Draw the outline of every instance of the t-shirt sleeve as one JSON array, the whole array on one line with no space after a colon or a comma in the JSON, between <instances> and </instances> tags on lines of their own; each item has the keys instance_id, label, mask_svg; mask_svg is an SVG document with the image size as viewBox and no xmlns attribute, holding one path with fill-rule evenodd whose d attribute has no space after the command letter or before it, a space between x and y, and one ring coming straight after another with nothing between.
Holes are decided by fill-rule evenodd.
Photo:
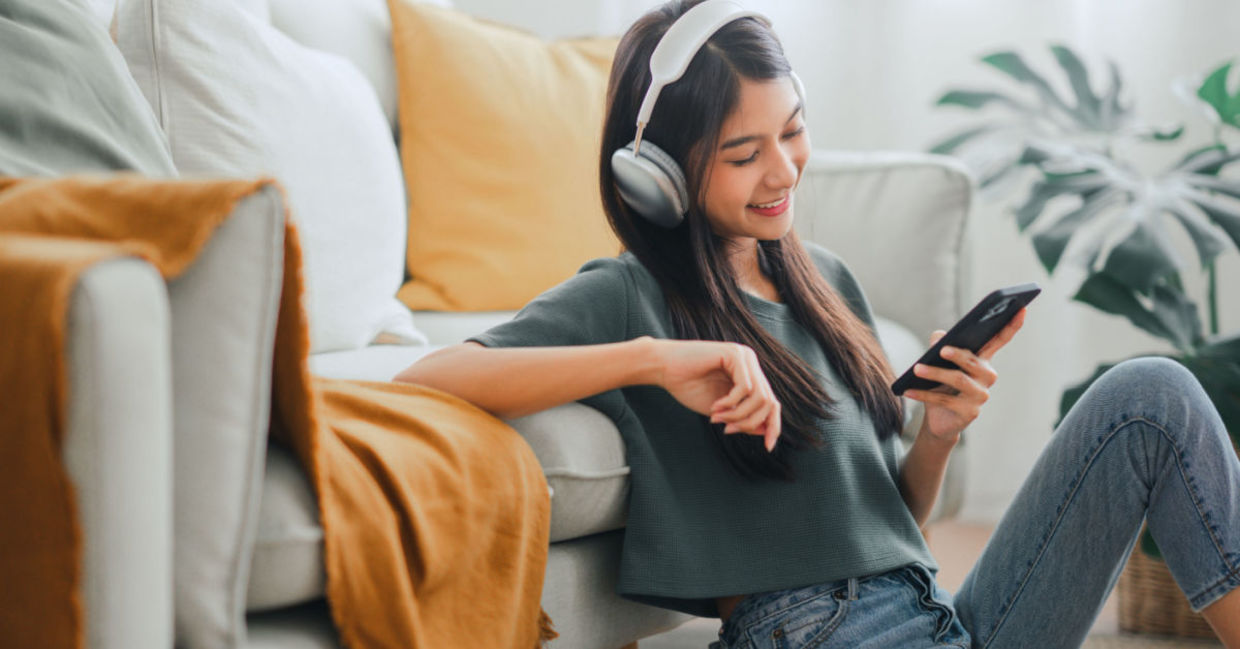
<instances>
[{"instance_id":1,"label":"t-shirt sleeve","mask_svg":"<svg viewBox=\"0 0 1240 649\"><path fill-rule=\"evenodd\" d=\"M621 260L614 258L598 258L585 263L574 276L538 296L521 309L513 319L467 339L489 347L563 346L612 343L627 340L628 300L628 271Z\"/></svg>"}]
</instances>

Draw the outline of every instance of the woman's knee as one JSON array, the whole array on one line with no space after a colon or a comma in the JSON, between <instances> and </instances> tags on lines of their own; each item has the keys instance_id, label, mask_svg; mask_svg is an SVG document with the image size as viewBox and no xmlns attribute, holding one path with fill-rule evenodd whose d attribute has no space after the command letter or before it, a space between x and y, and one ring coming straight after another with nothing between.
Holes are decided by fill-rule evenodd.
<instances>
[{"instance_id":1,"label":"woman's knee","mask_svg":"<svg viewBox=\"0 0 1240 649\"><path fill-rule=\"evenodd\" d=\"M1139 393L1151 391L1164 394L1169 391L1191 391L1200 389L1200 385L1195 376L1181 364L1168 358L1159 356L1147 356L1125 360L1112 367L1099 378L1097 382L1109 384L1111 388L1121 390L1127 393Z\"/></svg>"},{"instance_id":2,"label":"woman's knee","mask_svg":"<svg viewBox=\"0 0 1240 649\"><path fill-rule=\"evenodd\" d=\"M1126 360L1111 368L1096 380L1090 391L1098 393L1094 397L1122 411L1115 414L1130 418L1145 418L1191 434L1209 431L1214 425L1217 415L1213 405L1196 377L1180 363L1164 357L1151 356Z\"/></svg>"}]
</instances>

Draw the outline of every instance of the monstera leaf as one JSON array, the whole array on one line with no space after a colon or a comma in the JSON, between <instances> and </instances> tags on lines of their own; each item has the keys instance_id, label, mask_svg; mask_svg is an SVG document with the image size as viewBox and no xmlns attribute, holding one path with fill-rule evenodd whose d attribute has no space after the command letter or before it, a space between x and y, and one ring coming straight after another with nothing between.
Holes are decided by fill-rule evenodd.
<instances>
[{"instance_id":1,"label":"monstera leaf","mask_svg":"<svg viewBox=\"0 0 1240 649\"><path fill-rule=\"evenodd\" d=\"M1234 94L1230 94L1227 89L1227 80L1232 64L1229 62L1219 67L1210 74L1199 89L1197 95L1214 109L1221 123L1240 128L1240 89Z\"/></svg>"},{"instance_id":2,"label":"monstera leaf","mask_svg":"<svg viewBox=\"0 0 1240 649\"><path fill-rule=\"evenodd\" d=\"M1113 274L1104 270L1090 276L1081 286L1074 299L1092 306L1104 312L1126 317L1133 325L1149 333L1172 342L1178 349L1186 353L1190 352L1202 343L1204 336L1196 304L1185 296L1176 275L1161 278L1156 282L1147 295L1140 293Z\"/></svg>"},{"instance_id":3,"label":"monstera leaf","mask_svg":"<svg viewBox=\"0 0 1240 649\"><path fill-rule=\"evenodd\" d=\"M1166 236L1170 228L1183 227L1190 236L1203 269L1224 251L1240 247L1240 179L1218 177L1219 171L1240 159L1240 151L1230 152L1218 145L1199 150L1156 177L1145 177L1132 167L1099 154L1062 147L1056 148L1036 144L1028 146L1019 160L1042 171L1023 203L1013 209L1019 230L1031 230L1031 240L1039 259L1049 273L1065 260L1090 272L1105 270L1120 282L1148 295L1159 278L1184 270L1184 264Z\"/></svg>"},{"instance_id":4,"label":"monstera leaf","mask_svg":"<svg viewBox=\"0 0 1240 649\"><path fill-rule=\"evenodd\" d=\"M991 89L952 89L943 94L935 105L952 106L973 110L992 108L1003 110L1007 115L981 126L973 126L952 134L935 144L930 151L947 155L958 151L979 173L979 185L987 188L1008 176L1021 164L1019 150L1030 141L1069 142L1085 138L1125 134L1160 140L1175 140L1183 131L1183 127L1155 128L1133 126L1131 106L1121 103L1122 80L1115 62L1108 62L1109 79L1107 91L1101 95L1094 92L1086 67L1071 49L1061 44L1050 48L1072 91L1071 98L1064 98L1016 52L1000 51L982 57L981 61L1032 91L1036 99L1034 103ZM1021 139L1015 147L1010 144Z\"/></svg>"}]
</instances>

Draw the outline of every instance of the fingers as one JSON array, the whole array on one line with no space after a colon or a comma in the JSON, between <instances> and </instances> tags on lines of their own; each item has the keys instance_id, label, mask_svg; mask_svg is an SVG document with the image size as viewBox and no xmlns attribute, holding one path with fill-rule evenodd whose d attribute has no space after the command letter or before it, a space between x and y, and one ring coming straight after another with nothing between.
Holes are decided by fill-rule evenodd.
<instances>
[{"instance_id":1,"label":"fingers","mask_svg":"<svg viewBox=\"0 0 1240 649\"><path fill-rule=\"evenodd\" d=\"M729 422L724 430L725 434L743 431L756 431L762 423L768 419L771 411L776 406L774 398L764 393L755 393L752 398L745 401L736 409L727 415L725 421Z\"/></svg>"},{"instance_id":2,"label":"fingers","mask_svg":"<svg viewBox=\"0 0 1240 649\"><path fill-rule=\"evenodd\" d=\"M974 354L967 349L945 346L940 352L941 356L955 364L970 377L983 386L988 388L993 386L997 380L997 373L992 366L986 359ZM936 376L926 375L928 379L939 380ZM931 366L926 366L931 369L936 370L944 369ZM945 371L951 372L956 370L945 369Z\"/></svg>"},{"instance_id":3,"label":"fingers","mask_svg":"<svg viewBox=\"0 0 1240 649\"><path fill-rule=\"evenodd\" d=\"M735 345L736 348L732 355L724 356L725 369L729 371L734 385L727 395L717 401L711 407L712 413L722 410L733 408L752 392L752 381L749 376L749 364L746 357L749 354L753 354L752 350L741 345Z\"/></svg>"},{"instance_id":4,"label":"fingers","mask_svg":"<svg viewBox=\"0 0 1240 649\"><path fill-rule=\"evenodd\" d=\"M953 395L936 391L914 390L906 390L903 396L930 405L939 406L957 414L967 423L977 418L980 413L981 402L967 400L958 395Z\"/></svg>"},{"instance_id":5,"label":"fingers","mask_svg":"<svg viewBox=\"0 0 1240 649\"><path fill-rule=\"evenodd\" d=\"M1009 342L1020 329L1023 325L1027 311L1027 307L1022 307L1008 324L979 350L978 355L984 359L988 360L993 357L995 353Z\"/></svg>"},{"instance_id":6,"label":"fingers","mask_svg":"<svg viewBox=\"0 0 1240 649\"><path fill-rule=\"evenodd\" d=\"M917 376L933 380L955 389L962 395L971 400L983 403L988 399L988 392L983 385L990 385L974 379L974 377L960 370L953 370L920 364L914 365L914 372ZM989 374L994 374L992 369Z\"/></svg>"},{"instance_id":7,"label":"fingers","mask_svg":"<svg viewBox=\"0 0 1240 649\"><path fill-rule=\"evenodd\" d=\"M750 348L738 345L737 354L734 358L733 380L735 384L732 390L711 407L711 423L726 423L724 434L741 432L763 436L767 450L772 450L780 433L780 406L762 372L756 353Z\"/></svg>"}]
</instances>

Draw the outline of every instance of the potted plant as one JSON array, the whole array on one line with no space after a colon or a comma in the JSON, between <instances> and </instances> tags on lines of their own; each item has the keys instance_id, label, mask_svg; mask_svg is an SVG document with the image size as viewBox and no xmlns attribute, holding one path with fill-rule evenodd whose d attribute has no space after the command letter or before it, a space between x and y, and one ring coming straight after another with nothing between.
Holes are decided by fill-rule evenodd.
<instances>
[{"instance_id":1,"label":"potted plant","mask_svg":"<svg viewBox=\"0 0 1240 649\"><path fill-rule=\"evenodd\" d=\"M1181 146L1185 126L1159 127L1137 123L1132 104L1121 101L1122 78L1115 62L1108 62L1109 79L1105 93L1096 94L1084 63L1068 46L1050 47L1072 93L1065 99L1015 51L994 52L979 59L1023 89L1023 95L992 89L951 89L938 98L937 105L977 111L988 118L943 139L931 151L958 155L976 172L983 195L994 196L1034 175L1025 197L1012 211L1019 231L1029 234L1039 260L1049 273L1071 266L1084 278L1072 299L1126 319L1136 327L1168 342L1175 352L1162 354L1181 363L1197 377L1219 412L1234 443L1240 449L1240 331L1219 332L1217 257L1240 251L1240 163L1240 146L1229 146L1226 140L1240 130L1240 90L1228 91L1231 62L1218 66L1196 83L1177 83L1181 95L1202 108L1214 127L1210 141L1189 147L1167 167L1149 173L1132 162L1139 148ZM1206 317L1184 289L1182 274L1199 271L1187 267L1168 240L1168 228L1182 227L1192 242L1206 280ZM1116 363L1104 362L1086 379L1062 392L1059 421L1096 378ZM1134 559L1139 562L1159 559L1158 549L1146 530ZM1131 630L1211 632L1199 617L1200 628L1140 628L1135 620L1127 624L1121 602L1121 626ZM1168 588L1183 600L1167 575Z\"/></svg>"}]
</instances>

